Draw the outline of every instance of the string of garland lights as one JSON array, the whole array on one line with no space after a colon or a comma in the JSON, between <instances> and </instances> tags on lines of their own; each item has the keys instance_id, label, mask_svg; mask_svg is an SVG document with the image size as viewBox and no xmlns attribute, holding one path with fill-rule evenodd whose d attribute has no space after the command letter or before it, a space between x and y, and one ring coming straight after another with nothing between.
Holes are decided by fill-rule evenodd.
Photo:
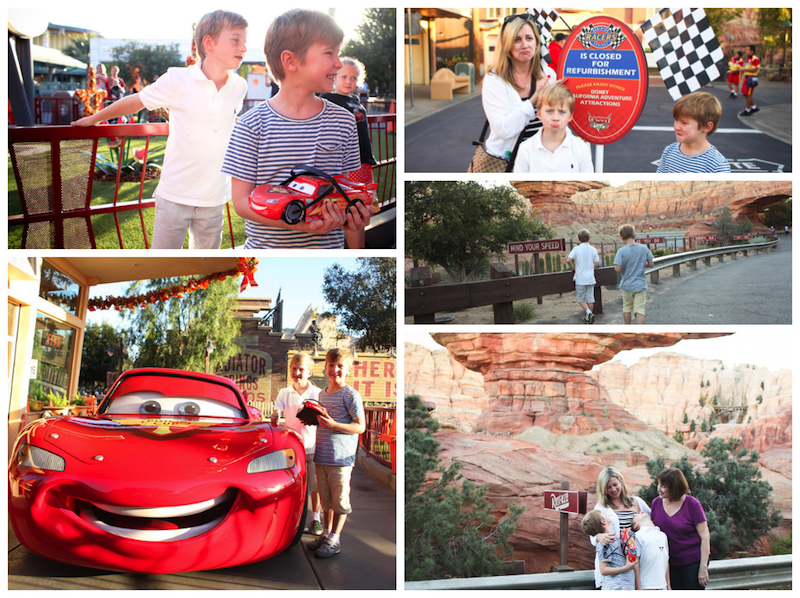
<instances>
[{"instance_id":1,"label":"string of garland lights","mask_svg":"<svg viewBox=\"0 0 800 598\"><path fill-rule=\"evenodd\" d=\"M254 275L258 262L257 258L240 258L237 266L229 271L210 274L197 278L192 277L186 282L128 297L118 297L108 296L104 298L93 298L89 300L88 307L89 311L114 309L118 311L125 309L143 308L155 303L165 301L174 298L183 298L184 294L207 288L212 282L223 281L232 276L243 276L240 286L240 292L244 291L249 285L258 286L254 279Z\"/></svg>"}]
</instances>

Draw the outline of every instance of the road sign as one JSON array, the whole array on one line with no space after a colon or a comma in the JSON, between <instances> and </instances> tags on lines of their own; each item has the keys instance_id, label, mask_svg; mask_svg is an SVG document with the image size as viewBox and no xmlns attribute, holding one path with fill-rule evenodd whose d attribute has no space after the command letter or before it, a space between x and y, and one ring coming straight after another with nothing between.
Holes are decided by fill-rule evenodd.
<instances>
[{"instance_id":1,"label":"road sign","mask_svg":"<svg viewBox=\"0 0 800 598\"><path fill-rule=\"evenodd\" d=\"M751 239L758 235L754 234L756 233L745 233L747 234L737 235L732 238L735 240L744 240Z\"/></svg>"},{"instance_id":2,"label":"road sign","mask_svg":"<svg viewBox=\"0 0 800 598\"><path fill-rule=\"evenodd\" d=\"M558 78L567 78L565 84L575 95L574 118L570 125L573 131L587 142L602 145L612 143L625 136L637 122L645 103L648 90L648 73L645 55L640 41L627 25L617 19L605 16L590 17L572 30L559 59Z\"/></svg>"},{"instance_id":3,"label":"road sign","mask_svg":"<svg viewBox=\"0 0 800 598\"><path fill-rule=\"evenodd\" d=\"M647 245L654 244L665 244L665 237L640 237L642 238L637 237L634 242Z\"/></svg>"},{"instance_id":4,"label":"road sign","mask_svg":"<svg viewBox=\"0 0 800 598\"><path fill-rule=\"evenodd\" d=\"M564 513L582 514L587 512L587 493L579 491L557 490L559 491L544 491L544 508L548 510L558 511Z\"/></svg>"},{"instance_id":5,"label":"road sign","mask_svg":"<svg viewBox=\"0 0 800 598\"><path fill-rule=\"evenodd\" d=\"M713 234L709 234L711 235L705 235L693 237L695 241L713 241L717 239L717 235Z\"/></svg>"},{"instance_id":6,"label":"road sign","mask_svg":"<svg viewBox=\"0 0 800 598\"><path fill-rule=\"evenodd\" d=\"M565 251L565 239L553 239L549 240L543 240L520 242L516 242L508 243L508 253L511 254L549 252Z\"/></svg>"}]
</instances>

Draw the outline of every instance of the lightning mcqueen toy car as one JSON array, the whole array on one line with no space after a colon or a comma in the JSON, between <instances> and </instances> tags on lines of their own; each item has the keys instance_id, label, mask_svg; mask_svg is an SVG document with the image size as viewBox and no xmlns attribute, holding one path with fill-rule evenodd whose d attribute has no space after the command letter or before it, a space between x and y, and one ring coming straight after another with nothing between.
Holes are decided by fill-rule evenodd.
<instances>
[{"instance_id":1,"label":"lightning mcqueen toy car","mask_svg":"<svg viewBox=\"0 0 800 598\"><path fill-rule=\"evenodd\" d=\"M212 569L246 564L271 557L300 541L305 517L306 473L303 442L294 431L252 419L238 386L227 378L193 372L152 368L129 371L120 377L98 407L98 415L57 417L33 422L22 431L15 444L9 468L9 513L16 536L28 550L45 558L81 566L136 573L155 574Z\"/></svg>"},{"instance_id":2,"label":"lightning mcqueen toy car","mask_svg":"<svg viewBox=\"0 0 800 598\"><path fill-rule=\"evenodd\" d=\"M343 175L332 176L311 166L301 165L296 173L293 169L291 176L279 185L269 184L256 187L249 196L249 205L257 213L269 219L282 220L290 225L322 219L321 211L323 202L338 202L338 206L344 211L359 202L367 206L373 203L373 191L378 188L376 183L363 184L347 180Z\"/></svg>"}]
</instances>

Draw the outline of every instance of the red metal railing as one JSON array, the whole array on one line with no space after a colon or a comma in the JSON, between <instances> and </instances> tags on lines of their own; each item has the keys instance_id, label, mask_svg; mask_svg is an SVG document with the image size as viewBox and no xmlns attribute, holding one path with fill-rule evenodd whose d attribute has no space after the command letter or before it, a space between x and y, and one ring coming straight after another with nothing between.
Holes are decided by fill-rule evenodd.
<instances>
[{"instance_id":1,"label":"red metal railing","mask_svg":"<svg viewBox=\"0 0 800 598\"><path fill-rule=\"evenodd\" d=\"M368 456L385 465L392 468L393 473L396 473L396 406L387 407L365 406L365 431L360 437L360 443Z\"/></svg>"},{"instance_id":2,"label":"red metal railing","mask_svg":"<svg viewBox=\"0 0 800 598\"><path fill-rule=\"evenodd\" d=\"M81 103L72 97L36 97L34 100L34 123L39 124L67 125L81 117Z\"/></svg>"},{"instance_id":3,"label":"red metal railing","mask_svg":"<svg viewBox=\"0 0 800 598\"><path fill-rule=\"evenodd\" d=\"M9 215L8 227L23 227L20 245L23 249L56 248L96 248L96 218L113 215L119 249L125 248L119 218L120 213L138 211L143 242L134 246L149 248L143 210L154 208L156 200L145 196L147 157L142 166L134 201L120 201L120 175L124 152L119 152L112 202L92 205L92 193L99 139L117 138L123 147L128 139L145 139L145 150L149 150L151 138L168 135L169 127L168 123L102 125L88 128L64 126L8 127L9 152L23 214ZM381 208L394 207L396 185L396 114L368 116L378 162L373 170L375 180L379 182L378 197ZM227 226L231 248L236 246L229 203L226 207Z\"/></svg>"}]
</instances>

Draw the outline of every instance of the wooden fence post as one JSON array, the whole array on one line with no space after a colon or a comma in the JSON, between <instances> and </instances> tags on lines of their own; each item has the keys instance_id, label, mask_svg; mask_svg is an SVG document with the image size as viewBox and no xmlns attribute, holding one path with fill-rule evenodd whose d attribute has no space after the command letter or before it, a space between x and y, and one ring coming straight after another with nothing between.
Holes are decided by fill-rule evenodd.
<instances>
[{"instance_id":1,"label":"wooden fence post","mask_svg":"<svg viewBox=\"0 0 800 598\"><path fill-rule=\"evenodd\" d=\"M411 287L429 287L432 281L432 277L430 267L420 267L416 268L412 268L409 273ZM431 313L429 314L423 314L414 316L414 324L435 324L435 313ZM425 290L421 290L420 293L424 294Z\"/></svg>"},{"instance_id":2,"label":"wooden fence post","mask_svg":"<svg viewBox=\"0 0 800 598\"><path fill-rule=\"evenodd\" d=\"M493 304L494 320L495 324L515 324L513 308L513 300L506 302ZM510 278L512 274L508 267L501 263L490 263L490 276L492 280L506 278Z\"/></svg>"}]
</instances>

